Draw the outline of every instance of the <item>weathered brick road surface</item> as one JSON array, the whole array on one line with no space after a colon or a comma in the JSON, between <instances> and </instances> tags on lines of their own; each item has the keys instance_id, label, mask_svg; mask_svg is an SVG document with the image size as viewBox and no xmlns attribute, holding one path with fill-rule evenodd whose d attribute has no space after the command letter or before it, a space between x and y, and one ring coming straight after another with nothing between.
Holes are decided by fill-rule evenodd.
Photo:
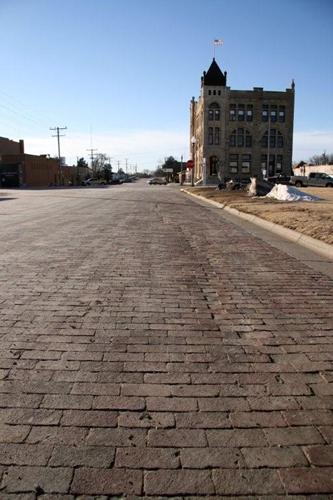
<instances>
[{"instance_id":1,"label":"weathered brick road surface","mask_svg":"<svg viewBox=\"0 0 333 500\"><path fill-rule=\"evenodd\" d=\"M202 207L170 187L139 185L94 189L12 192L12 200L0 201L1 244L0 297L0 452L1 500L56 500L159 497L186 498L278 498L293 494L297 498L333 498L333 390L332 283L327 278L223 219L214 209Z\"/></svg>"}]
</instances>

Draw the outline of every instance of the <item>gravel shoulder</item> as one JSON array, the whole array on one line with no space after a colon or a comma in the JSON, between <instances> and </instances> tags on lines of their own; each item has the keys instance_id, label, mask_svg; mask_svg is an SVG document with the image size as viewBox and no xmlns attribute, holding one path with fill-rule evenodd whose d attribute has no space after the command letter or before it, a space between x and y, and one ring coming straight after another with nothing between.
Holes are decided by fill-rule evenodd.
<instances>
[{"instance_id":1,"label":"gravel shoulder","mask_svg":"<svg viewBox=\"0 0 333 500\"><path fill-rule=\"evenodd\" d=\"M207 188L202 187L196 188L187 187L186 190L202 197L216 201L246 213L252 214L274 223L281 225L317 239L329 244L333 244L333 189L325 188L303 188L302 191L320 197L322 201L316 202L286 202L269 199L262 197L251 198L244 192L235 191L229 192L219 191L214 188Z\"/></svg>"}]
</instances>

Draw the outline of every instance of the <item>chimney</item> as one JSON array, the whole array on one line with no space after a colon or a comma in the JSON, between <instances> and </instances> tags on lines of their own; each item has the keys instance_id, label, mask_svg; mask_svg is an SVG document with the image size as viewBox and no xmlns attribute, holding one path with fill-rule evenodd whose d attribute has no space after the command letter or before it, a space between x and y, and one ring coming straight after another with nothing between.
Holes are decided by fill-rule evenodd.
<instances>
[{"instance_id":1,"label":"chimney","mask_svg":"<svg viewBox=\"0 0 333 500\"><path fill-rule=\"evenodd\" d=\"M19 140L19 148L20 154L24 154L24 140Z\"/></svg>"}]
</instances>

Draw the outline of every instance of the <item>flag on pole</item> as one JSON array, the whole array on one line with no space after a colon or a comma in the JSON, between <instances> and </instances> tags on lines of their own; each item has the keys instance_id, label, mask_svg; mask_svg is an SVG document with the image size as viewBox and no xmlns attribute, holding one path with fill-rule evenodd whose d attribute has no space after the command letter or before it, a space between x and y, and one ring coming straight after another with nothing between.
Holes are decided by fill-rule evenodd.
<instances>
[{"instance_id":1,"label":"flag on pole","mask_svg":"<svg viewBox=\"0 0 333 500\"><path fill-rule=\"evenodd\" d=\"M215 46L218 46L223 45L224 41L221 39L214 39L213 43L214 43Z\"/></svg>"}]
</instances>

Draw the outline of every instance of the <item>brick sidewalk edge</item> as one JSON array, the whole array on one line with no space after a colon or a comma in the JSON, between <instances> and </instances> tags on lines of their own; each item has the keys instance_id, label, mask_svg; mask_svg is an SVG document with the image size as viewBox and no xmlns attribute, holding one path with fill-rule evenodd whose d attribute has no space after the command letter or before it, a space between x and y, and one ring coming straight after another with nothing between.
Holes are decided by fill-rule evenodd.
<instances>
[{"instance_id":1,"label":"brick sidewalk edge","mask_svg":"<svg viewBox=\"0 0 333 500\"><path fill-rule=\"evenodd\" d=\"M181 189L182 192L206 202L216 207L224 210L231 214L260 226L270 231L307 248L333 261L333 246L316 239L280 225L263 219L255 215L246 213L230 207L222 203L211 200L201 195L190 192L186 189Z\"/></svg>"}]
</instances>

